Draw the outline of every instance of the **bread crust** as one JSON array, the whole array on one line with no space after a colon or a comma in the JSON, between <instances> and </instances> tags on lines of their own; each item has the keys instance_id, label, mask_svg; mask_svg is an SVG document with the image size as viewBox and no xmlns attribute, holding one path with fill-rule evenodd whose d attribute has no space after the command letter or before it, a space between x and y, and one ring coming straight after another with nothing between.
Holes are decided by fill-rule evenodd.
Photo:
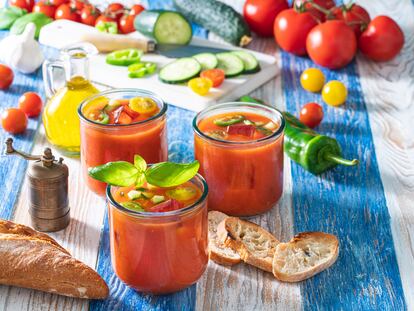
<instances>
[{"instance_id":1,"label":"bread crust","mask_svg":"<svg viewBox=\"0 0 414 311\"><path fill-rule=\"evenodd\" d=\"M91 268L74 258L54 240L48 236L23 225L18 225L8 221L1 221L0 226L0 284L16 286L34 289L77 298L102 299L107 297L109 292L108 288L104 280Z\"/></svg>"},{"instance_id":2,"label":"bread crust","mask_svg":"<svg viewBox=\"0 0 414 311\"><path fill-rule=\"evenodd\" d=\"M336 236L334 235L322 232L304 232L295 236L292 240L287 243L280 243L276 248L273 260L273 273L276 278L282 281L289 282L298 282L304 280L313 276L328 268L335 262L338 257L339 251L339 242ZM287 256L288 252L298 259L297 262L300 262L304 253L308 260L321 258L316 264L310 267L297 267L298 272L286 271L283 263L288 260ZM319 248L323 248L323 255Z\"/></svg>"},{"instance_id":3,"label":"bread crust","mask_svg":"<svg viewBox=\"0 0 414 311\"><path fill-rule=\"evenodd\" d=\"M229 217L222 222L218 227L217 231L220 241L237 252L243 261L249 264L257 267L268 272L272 272L272 265L274 252L276 247L280 242L270 233L258 225L254 223L234 217Z\"/></svg>"}]
</instances>

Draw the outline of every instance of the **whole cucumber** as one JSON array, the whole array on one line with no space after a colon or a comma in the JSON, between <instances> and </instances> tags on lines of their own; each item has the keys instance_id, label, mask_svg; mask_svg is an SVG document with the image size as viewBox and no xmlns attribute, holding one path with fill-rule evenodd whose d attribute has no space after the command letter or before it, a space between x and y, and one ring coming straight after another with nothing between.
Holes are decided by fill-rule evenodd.
<instances>
[{"instance_id":1,"label":"whole cucumber","mask_svg":"<svg viewBox=\"0 0 414 311\"><path fill-rule=\"evenodd\" d=\"M251 42L251 33L247 24L241 15L228 5L215 0L174 0L174 4L178 10L184 14L189 20L200 25L210 31L216 34L231 44L239 46L244 46Z\"/></svg>"}]
</instances>

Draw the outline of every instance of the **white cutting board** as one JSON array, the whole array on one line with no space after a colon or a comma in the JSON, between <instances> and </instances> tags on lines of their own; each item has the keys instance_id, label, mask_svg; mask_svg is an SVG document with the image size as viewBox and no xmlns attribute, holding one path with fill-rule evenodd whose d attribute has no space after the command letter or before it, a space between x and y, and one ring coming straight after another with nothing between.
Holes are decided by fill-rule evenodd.
<instances>
[{"instance_id":1,"label":"white cutting board","mask_svg":"<svg viewBox=\"0 0 414 311\"><path fill-rule=\"evenodd\" d=\"M275 58L269 55L248 50L253 53L259 61L262 69L257 73L249 75L242 75L238 77L226 79L222 85L218 88L212 88L207 96L200 96L193 92L185 85L174 85L162 83L158 78L157 74L147 77L134 79L128 78L128 74L127 67L114 66L106 64L105 59L105 55L101 54L92 56L90 62L90 78L95 83L116 88L136 88L143 89L154 92L164 99L164 101L170 104L194 111L199 111L215 103L231 101L236 99L252 91L274 77L279 70ZM95 28L78 23L65 20L59 20L43 27L39 39L40 43L46 45L59 49L69 44L78 43L81 35L85 33L89 33L98 32ZM232 50L238 49L233 46L221 43L217 43L204 39L195 37L191 42L196 45L202 45ZM159 68L174 60L161 55L149 53L143 56L142 60L156 62ZM136 32L129 35L136 36L143 36Z\"/></svg>"}]
</instances>

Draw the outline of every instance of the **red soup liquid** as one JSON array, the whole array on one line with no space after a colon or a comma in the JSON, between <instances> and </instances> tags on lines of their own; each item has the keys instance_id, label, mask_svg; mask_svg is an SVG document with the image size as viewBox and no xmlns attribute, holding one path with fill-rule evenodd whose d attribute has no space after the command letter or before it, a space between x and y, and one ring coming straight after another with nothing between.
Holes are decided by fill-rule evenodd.
<instances>
[{"instance_id":1,"label":"red soup liquid","mask_svg":"<svg viewBox=\"0 0 414 311\"><path fill-rule=\"evenodd\" d=\"M264 213L273 207L281 197L283 189L283 118L277 110L262 105L248 104L249 108L247 112L235 105L233 111L229 111L233 107L228 104L214 106L207 111L198 115L195 120L195 156L201 165L200 172L206 180L209 186L209 209L217 210L233 216L250 216ZM226 112L222 112L220 107L225 107Z\"/></svg>"}]
</instances>

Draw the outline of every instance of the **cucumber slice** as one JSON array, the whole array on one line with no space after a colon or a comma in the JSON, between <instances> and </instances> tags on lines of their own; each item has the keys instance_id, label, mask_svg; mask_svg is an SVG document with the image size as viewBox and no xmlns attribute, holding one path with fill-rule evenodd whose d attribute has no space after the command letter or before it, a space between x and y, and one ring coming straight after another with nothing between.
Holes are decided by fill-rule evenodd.
<instances>
[{"instance_id":1,"label":"cucumber slice","mask_svg":"<svg viewBox=\"0 0 414 311\"><path fill-rule=\"evenodd\" d=\"M193 58L190 57L186 58L182 58L172 62L168 64L161 69L159 73L159 78L162 82L174 84L187 82L189 80L199 75L201 70L201 66L199 62Z\"/></svg>"},{"instance_id":2,"label":"cucumber slice","mask_svg":"<svg viewBox=\"0 0 414 311\"><path fill-rule=\"evenodd\" d=\"M214 54L210 53L202 53L192 56L201 64L202 70L204 70L213 69L217 67L218 63L217 57Z\"/></svg>"},{"instance_id":3,"label":"cucumber slice","mask_svg":"<svg viewBox=\"0 0 414 311\"><path fill-rule=\"evenodd\" d=\"M244 67L244 72L242 73L249 74L255 73L259 71L260 71L260 65L258 61L255 56L251 53L244 51L233 51L232 54L237 56L243 61Z\"/></svg>"},{"instance_id":4,"label":"cucumber slice","mask_svg":"<svg viewBox=\"0 0 414 311\"><path fill-rule=\"evenodd\" d=\"M217 68L221 69L225 72L225 76L228 77L233 77L243 73L244 69L244 65L242 60L237 56L233 54L230 52L225 52L216 54L218 60L218 64Z\"/></svg>"}]
</instances>

